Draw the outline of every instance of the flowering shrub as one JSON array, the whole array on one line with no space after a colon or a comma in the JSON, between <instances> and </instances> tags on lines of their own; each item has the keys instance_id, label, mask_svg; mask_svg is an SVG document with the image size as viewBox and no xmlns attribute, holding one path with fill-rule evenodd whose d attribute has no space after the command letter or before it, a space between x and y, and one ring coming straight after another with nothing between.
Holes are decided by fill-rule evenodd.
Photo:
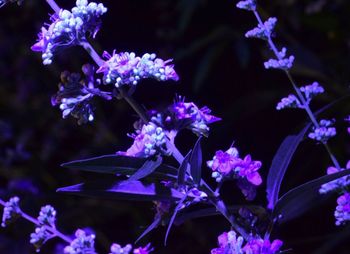
<instances>
[{"instance_id":1,"label":"flowering shrub","mask_svg":"<svg viewBox=\"0 0 350 254\"><path fill-rule=\"evenodd\" d=\"M311 204L325 194L336 191L339 195L334 214L336 227L344 225L350 220L349 165L342 169L337 157L329 145L329 140L337 135L335 120L322 119L318 116L326 109L315 112L310 107L311 101L326 90L316 81L308 85L299 87L291 74L296 60L295 55L287 55L286 47L278 47L274 41L277 25L277 17L262 19L255 0L237 1L236 6L253 14L257 21L257 26L244 34L248 38L257 38L266 42L273 56L262 64L267 69L276 69L284 73L294 89L294 93L282 98L275 109L295 108L304 110L309 120L298 134L289 136L284 140L275 155L265 181L264 163L249 154L244 156L239 155L240 145L232 144L227 151L217 150L211 160L204 163L202 158L211 158L202 151L203 139L209 138L210 125L222 120L206 106L200 108L193 102L186 102L185 97L177 96L174 102L162 107L148 110L134 99L133 95L146 78L151 82L160 81L171 84L180 80L172 59L166 60L156 57L156 53L144 53L141 57L132 52L114 52L110 54L106 51L100 56L90 42L101 28L107 7L102 3L77 0L71 9L63 9L53 0L46 0L54 13L50 18L51 23L43 25L37 41L31 48L33 52L41 52L42 64L51 65L55 57L71 46L81 46L91 57L92 62L82 66L83 75L62 70L58 92L50 99L53 106L59 105L63 119L72 116L78 120L78 124L94 123L96 119L93 102L99 98L107 101L124 99L135 111L138 118L134 124L135 133L128 136L134 140L130 147L109 155L82 159L64 163L63 167L96 173L94 180L59 188L57 192L90 197L97 199L108 198L147 201L152 201L155 206L154 221L146 228L137 242L159 226L165 226L164 246L166 245L172 228L189 219L219 214L227 221L226 227L219 230L223 232L218 238L218 246L212 245L211 254L273 254L282 253L290 247L274 237L276 226L291 219L311 208ZM34 232L30 234L30 242L37 251L43 250L47 241L59 237L65 244L60 253L75 254L97 254L95 246L96 234L85 229L76 229L74 235L67 235L61 232L56 224L56 209L50 205L42 206L37 219L28 215L21 206L19 197L15 196L6 201L0 199L0 203L4 208L1 227L7 227L17 219L22 218L34 224ZM325 175L291 189L284 194L280 194L281 185L294 153L305 137L324 147L332 164ZM110 254L124 253L145 254L158 251L151 243L135 248L130 244L112 243L109 248ZM235 201L233 208L222 194L222 185L236 185L246 199L244 204ZM180 151L177 142L181 133L189 129L197 140L187 152ZM267 205L256 199L258 190L265 186L266 182ZM205 177L210 173L215 183ZM221 144L217 144L214 149L220 149ZM97 175L109 174L109 178Z\"/></svg>"}]
</instances>

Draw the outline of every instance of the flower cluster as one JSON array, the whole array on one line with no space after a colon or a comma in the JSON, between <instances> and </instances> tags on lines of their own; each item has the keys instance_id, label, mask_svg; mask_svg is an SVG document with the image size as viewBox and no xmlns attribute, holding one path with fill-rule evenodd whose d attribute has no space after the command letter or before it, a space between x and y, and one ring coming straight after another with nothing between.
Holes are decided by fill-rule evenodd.
<instances>
[{"instance_id":1,"label":"flower cluster","mask_svg":"<svg viewBox=\"0 0 350 254\"><path fill-rule=\"evenodd\" d=\"M228 231L230 232L225 232L218 237L218 241L219 247L211 250L211 254L269 254L273 254L278 253L283 243L282 241L278 240L274 240L272 243L268 240L264 240L260 238L254 238L247 242L245 246L243 247L244 239L240 236L237 237L237 234L233 231Z\"/></svg>"},{"instance_id":2,"label":"flower cluster","mask_svg":"<svg viewBox=\"0 0 350 254\"><path fill-rule=\"evenodd\" d=\"M277 53L276 57L278 58L276 59L269 59L268 61L264 62L264 67L267 69L271 69L269 68L276 69L288 70L292 68L295 57L292 55L291 54L288 58L286 55L286 48L282 48L282 50L278 52Z\"/></svg>"},{"instance_id":3,"label":"flower cluster","mask_svg":"<svg viewBox=\"0 0 350 254\"><path fill-rule=\"evenodd\" d=\"M245 35L248 38L256 38L266 40L268 40L270 37L277 22L277 18L273 17L270 17L269 19L262 24L258 24L258 26L247 32Z\"/></svg>"},{"instance_id":4,"label":"flower cluster","mask_svg":"<svg viewBox=\"0 0 350 254\"><path fill-rule=\"evenodd\" d=\"M166 149L166 136L162 128L157 126L153 123L150 123L143 125L141 130L137 130L135 134L129 135L134 139L134 143L132 145L125 153L120 151L116 154L124 155L132 157L144 157L146 158L154 155L157 153L167 154Z\"/></svg>"},{"instance_id":5,"label":"flower cluster","mask_svg":"<svg viewBox=\"0 0 350 254\"><path fill-rule=\"evenodd\" d=\"M304 94L306 101L307 104L310 104L311 101L315 96L320 94L324 92L324 88L317 82L313 82L312 84L301 87L300 86L300 91ZM282 98L282 99L278 104L276 108L278 110L284 109L287 108L304 108L304 107L299 100L294 94L290 94L288 97Z\"/></svg>"},{"instance_id":6,"label":"flower cluster","mask_svg":"<svg viewBox=\"0 0 350 254\"><path fill-rule=\"evenodd\" d=\"M350 221L350 193L346 192L337 199L337 204L338 204L334 213L336 220L335 224L338 226L342 225L349 221Z\"/></svg>"},{"instance_id":7,"label":"flower cluster","mask_svg":"<svg viewBox=\"0 0 350 254\"><path fill-rule=\"evenodd\" d=\"M350 185L350 178L349 176L345 176L338 179L334 180L322 185L319 191L321 194L325 194L330 192L333 191L340 191ZM332 167L328 167L327 171L327 175L333 174L341 171L346 170L343 168L339 169L339 171L336 167L330 166ZM350 161L348 161L345 169L350 169Z\"/></svg>"},{"instance_id":8,"label":"flower cluster","mask_svg":"<svg viewBox=\"0 0 350 254\"><path fill-rule=\"evenodd\" d=\"M220 182L224 180L229 178L238 179L238 185L247 199L250 200L255 197L255 187L260 185L262 183L262 179L258 171L263 164L259 161L253 161L250 155L245 156L244 159L240 158L238 150L234 147L230 147L226 152L220 151L222 150L217 151L215 155L211 161L207 161L207 166L213 170L212 177L216 179L217 182Z\"/></svg>"},{"instance_id":9,"label":"flower cluster","mask_svg":"<svg viewBox=\"0 0 350 254\"><path fill-rule=\"evenodd\" d=\"M218 237L218 242L219 248L216 248L211 250L211 254L221 254L225 253L230 254L243 254L242 246L243 244L244 239L240 236L237 237L237 236L236 232L232 231L228 231L230 232L225 232Z\"/></svg>"},{"instance_id":10,"label":"flower cluster","mask_svg":"<svg viewBox=\"0 0 350 254\"><path fill-rule=\"evenodd\" d=\"M70 245L65 247L64 250L64 254L96 254L94 247L94 243L95 235L93 234L87 235L83 230L79 229L75 232L75 238L70 244Z\"/></svg>"},{"instance_id":11,"label":"flower cluster","mask_svg":"<svg viewBox=\"0 0 350 254\"><path fill-rule=\"evenodd\" d=\"M128 244L124 247L122 247L118 244L113 243L110 249L110 254L127 254L131 253L132 249L132 245L130 244ZM148 254L153 251L153 248L152 248L150 243L144 247L140 247L133 250L133 254Z\"/></svg>"},{"instance_id":12,"label":"flower cluster","mask_svg":"<svg viewBox=\"0 0 350 254\"><path fill-rule=\"evenodd\" d=\"M308 134L309 139L313 139L320 142L325 143L332 137L336 135L336 128L331 126L333 125L333 121L322 119L319 123L319 127L313 127L313 131Z\"/></svg>"},{"instance_id":13,"label":"flower cluster","mask_svg":"<svg viewBox=\"0 0 350 254\"><path fill-rule=\"evenodd\" d=\"M287 108L303 108L303 107L299 100L294 94L290 94L288 97L282 98L280 102L277 104L276 108L277 110L281 110Z\"/></svg>"},{"instance_id":14,"label":"flower cluster","mask_svg":"<svg viewBox=\"0 0 350 254\"><path fill-rule=\"evenodd\" d=\"M274 240L271 244L270 240L264 240L260 238L256 238L256 239L251 240L247 243L243 249L245 254L272 254L279 253L279 251L283 243L281 240Z\"/></svg>"},{"instance_id":15,"label":"flower cluster","mask_svg":"<svg viewBox=\"0 0 350 254\"><path fill-rule=\"evenodd\" d=\"M54 237L54 235L47 230L46 226L38 226L40 227L36 227L34 232L30 234L30 243L33 244L37 251L38 252L39 252L41 247L45 244L46 241Z\"/></svg>"},{"instance_id":16,"label":"flower cluster","mask_svg":"<svg viewBox=\"0 0 350 254\"><path fill-rule=\"evenodd\" d=\"M17 196L10 198L10 200L6 202L4 208L3 213L1 226L4 227L5 227L14 221L21 216L21 211L19 206L19 202L20 200Z\"/></svg>"},{"instance_id":17,"label":"flower cluster","mask_svg":"<svg viewBox=\"0 0 350 254\"><path fill-rule=\"evenodd\" d=\"M78 124L82 124L94 120L94 115L93 108L91 103L94 96L98 96L103 98L109 101L112 97L110 93L101 91L96 87L100 84L100 80L94 78L94 69L91 65L87 64L82 67L84 75L83 79L79 73L71 73L67 71L61 73L61 81L59 84L59 90L56 95L52 96L51 102L53 106L59 105L59 107L62 111L62 117L65 118L70 115L78 119Z\"/></svg>"},{"instance_id":18,"label":"flower cluster","mask_svg":"<svg viewBox=\"0 0 350 254\"><path fill-rule=\"evenodd\" d=\"M317 82L313 82L312 84L301 87L300 90L305 96L308 103L312 100L311 99L317 95L324 93L324 88Z\"/></svg>"},{"instance_id":19,"label":"flower cluster","mask_svg":"<svg viewBox=\"0 0 350 254\"><path fill-rule=\"evenodd\" d=\"M95 36L99 29L101 23L100 18L107 10L102 3L98 4L94 2L88 3L88 0L76 0L76 6L71 9L71 11L61 9L59 13L51 16L52 23L47 27L42 27L39 36L38 42L33 45L31 49L34 51L42 52L43 65L48 65L52 63L52 58L55 52L60 48L76 45L85 40L87 34Z\"/></svg>"},{"instance_id":20,"label":"flower cluster","mask_svg":"<svg viewBox=\"0 0 350 254\"><path fill-rule=\"evenodd\" d=\"M255 11L256 9L256 0L247 0L243 1L239 1L236 6L238 7L236 8L238 8L250 11Z\"/></svg>"},{"instance_id":21,"label":"flower cluster","mask_svg":"<svg viewBox=\"0 0 350 254\"><path fill-rule=\"evenodd\" d=\"M149 78L154 78L159 81L172 80L177 81L179 78L177 74L174 69L174 65L169 64L172 60L167 60L165 61L159 58L156 58L156 54L150 54L146 53L141 57L137 57L134 52L128 53L129 52L118 53L118 54L114 51L112 55L106 52L103 53L103 57L107 59L96 72L104 74L104 83L109 84L113 84L117 87L128 84L135 85L142 79Z\"/></svg>"},{"instance_id":22,"label":"flower cluster","mask_svg":"<svg viewBox=\"0 0 350 254\"><path fill-rule=\"evenodd\" d=\"M35 229L35 230L30 236L30 243L33 244L37 251L40 251L40 249L45 242L55 236L52 232L48 230L50 228L55 230L56 211L52 206L48 205L41 207L41 209L39 215L37 219L39 223L39 224Z\"/></svg>"},{"instance_id":23,"label":"flower cluster","mask_svg":"<svg viewBox=\"0 0 350 254\"><path fill-rule=\"evenodd\" d=\"M56 212L56 211L51 205L47 205L43 207L42 207L40 212L38 218L39 223L43 225L47 225L52 227L55 228Z\"/></svg>"},{"instance_id":24,"label":"flower cluster","mask_svg":"<svg viewBox=\"0 0 350 254\"><path fill-rule=\"evenodd\" d=\"M183 129L188 129L197 135L202 135L207 137L209 134L209 124L222 120L220 118L210 114L211 110L207 107L199 108L195 103L191 102L185 102L184 98L178 95L173 103L164 110L160 112L153 110L148 112L151 121L157 125L162 127L167 134L167 135L172 141L178 132Z\"/></svg>"},{"instance_id":25,"label":"flower cluster","mask_svg":"<svg viewBox=\"0 0 350 254\"><path fill-rule=\"evenodd\" d=\"M170 108L169 111L173 112L175 120L186 120L189 124L188 128L198 135L203 135L207 136L209 131L208 123L209 124L222 120L221 118L211 115L211 110L207 107L198 108L193 102L184 102L184 98L178 97Z\"/></svg>"},{"instance_id":26,"label":"flower cluster","mask_svg":"<svg viewBox=\"0 0 350 254\"><path fill-rule=\"evenodd\" d=\"M112 245L110 249L110 254L128 254L130 253L132 249L132 245L131 244L127 244L127 245L123 247L120 245L115 243L113 244Z\"/></svg>"},{"instance_id":27,"label":"flower cluster","mask_svg":"<svg viewBox=\"0 0 350 254\"><path fill-rule=\"evenodd\" d=\"M254 28L246 33L245 36L248 38L256 38L260 39L267 40L271 49L275 55L276 59L270 59L263 64L266 69L277 69L288 70L292 68L295 57L292 55L288 56L286 55L287 49L284 47L279 51L272 41L271 36L275 27L277 22L277 18L273 17L268 18L267 20L263 22L260 17L256 10L256 0L247 0L245 1L240 1L236 6L241 9L244 9L249 11L253 11L258 21L258 25Z\"/></svg>"}]
</instances>

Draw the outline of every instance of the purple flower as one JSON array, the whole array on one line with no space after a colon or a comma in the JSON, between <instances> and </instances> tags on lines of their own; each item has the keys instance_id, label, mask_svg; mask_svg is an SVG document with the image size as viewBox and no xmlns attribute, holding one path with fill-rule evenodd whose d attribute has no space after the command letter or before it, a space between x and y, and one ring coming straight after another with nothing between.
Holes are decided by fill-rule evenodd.
<instances>
[{"instance_id":1,"label":"purple flower","mask_svg":"<svg viewBox=\"0 0 350 254\"><path fill-rule=\"evenodd\" d=\"M38 220L41 224L42 225L47 225L51 227L55 228L56 212L56 211L51 205L47 205L42 207L39 215Z\"/></svg>"},{"instance_id":2,"label":"purple flower","mask_svg":"<svg viewBox=\"0 0 350 254\"><path fill-rule=\"evenodd\" d=\"M251 240L244 246L244 248L243 249L245 254L273 254L278 253L283 243L281 240L274 240L271 244L270 240L264 240L260 238L255 239Z\"/></svg>"},{"instance_id":3,"label":"purple flower","mask_svg":"<svg viewBox=\"0 0 350 254\"><path fill-rule=\"evenodd\" d=\"M225 153L221 150L217 151L215 155L211 161L207 161L207 166L211 168L214 171L218 172L223 175L227 175L231 173L234 167L239 161L239 155L238 150L234 147L230 147Z\"/></svg>"},{"instance_id":4,"label":"purple flower","mask_svg":"<svg viewBox=\"0 0 350 254\"><path fill-rule=\"evenodd\" d=\"M142 57L138 57L132 52L130 53L126 52L118 53L118 54L114 51L112 55L106 52L103 53L103 57L107 59L103 64L96 72L104 74L104 81L107 85L111 83L118 87L128 84L137 85L140 80L146 78L154 78L160 81L171 80L177 81L179 78L174 69L174 65L168 65L172 60L167 60L165 61L159 58L156 58L156 54L151 54L145 53Z\"/></svg>"},{"instance_id":5,"label":"purple flower","mask_svg":"<svg viewBox=\"0 0 350 254\"><path fill-rule=\"evenodd\" d=\"M240 159L237 148L231 147L225 152L221 151L217 151L215 155L212 160L207 162L207 166L211 168L215 172L220 173L220 178L225 177L244 178L254 185L259 186L262 182L262 180L258 171L262 165L260 161L253 161L250 155L246 155L244 159Z\"/></svg>"},{"instance_id":6,"label":"purple flower","mask_svg":"<svg viewBox=\"0 0 350 254\"><path fill-rule=\"evenodd\" d=\"M94 69L90 64L85 64L82 68L84 75L83 79L79 73L71 73L67 71L61 73L61 81L59 84L59 90L56 95L52 96L51 102L53 106L59 105L59 106L62 111L62 117L65 118L70 115L78 119L78 124L81 124L93 121L94 119L94 115L92 103L93 96L98 96L103 98L109 101L112 97L109 92L104 92L96 87L100 84L100 80L94 78Z\"/></svg>"},{"instance_id":7,"label":"purple flower","mask_svg":"<svg viewBox=\"0 0 350 254\"><path fill-rule=\"evenodd\" d=\"M218 238L218 243L219 247L211 250L211 254L243 254L242 246L244 239L240 236L237 237L237 235L233 230L231 231L222 233Z\"/></svg>"},{"instance_id":8,"label":"purple flower","mask_svg":"<svg viewBox=\"0 0 350 254\"><path fill-rule=\"evenodd\" d=\"M338 226L343 225L347 222L350 221L350 193L346 192L337 199L337 204L338 204L334 213L336 220L335 224Z\"/></svg>"},{"instance_id":9,"label":"purple flower","mask_svg":"<svg viewBox=\"0 0 350 254\"><path fill-rule=\"evenodd\" d=\"M69 245L64 248L64 253L67 254L96 254L94 247L95 234L87 235L83 230L79 229L75 232L75 238Z\"/></svg>"},{"instance_id":10,"label":"purple flower","mask_svg":"<svg viewBox=\"0 0 350 254\"><path fill-rule=\"evenodd\" d=\"M323 93L324 92L324 88L321 86L320 86L318 82L313 82L312 84L305 86L301 87L300 90L302 92L303 92L308 102L310 102L312 98L319 94Z\"/></svg>"},{"instance_id":11,"label":"purple flower","mask_svg":"<svg viewBox=\"0 0 350 254\"><path fill-rule=\"evenodd\" d=\"M160 153L167 154L166 149L166 137L164 132L162 128L158 127L154 123L149 123L142 126L142 129L136 131L136 134L130 135L134 140L134 142L130 148L125 152L118 151L117 154L133 157L144 157L146 158L155 155L156 153Z\"/></svg>"},{"instance_id":12,"label":"purple flower","mask_svg":"<svg viewBox=\"0 0 350 254\"><path fill-rule=\"evenodd\" d=\"M246 155L244 159L240 161L240 162L236 167L235 171L238 171L238 175L241 177L245 178L252 184L257 186L261 184L262 180L260 174L257 172L263 164L259 161L254 161L252 160L250 155Z\"/></svg>"},{"instance_id":13,"label":"purple flower","mask_svg":"<svg viewBox=\"0 0 350 254\"><path fill-rule=\"evenodd\" d=\"M312 132L309 133L308 137L311 139L325 143L332 137L336 135L336 128L330 126L333 124L333 121L322 119L319 123L319 127L314 127Z\"/></svg>"},{"instance_id":14,"label":"purple flower","mask_svg":"<svg viewBox=\"0 0 350 254\"><path fill-rule=\"evenodd\" d=\"M50 239L54 237L54 235L48 231L46 226L39 226L41 227L36 227L34 232L30 234L30 243L33 244L37 251L38 252L39 252L41 247Z\"/></svg>"},{"instance_id":15,"label":"purple flower","mask_svg":"<svg viewBox=\"0 0 350 254\"><path fill-rule=\"evenodd\" d=\"M277 69L288 70L293 67L292 66L294 61L294 56L292 55L287 58L277 59L270 59L264 63L265 68L268 69L272 68L273 69Z\"/></svg>"},{"instance_id":16,"label":"purple flower","mask_svg":"<svg viewBox=\"0 0 350 254\"><path fill-rule=\"evenodd\" d=\"M350 178L349 176L345 176L329 182L325 184L323 184L319 190L320 193L323 194L330 193L328 192L341 190L344 188L345 188L350 185ZM341 171L346 170L342 167L339 171L336 167L330 166L332 167L328 167L327 171L327 175L333 174ZM346 169L348 169L350 169L350 160L349 160L346 166Z\"/></svg>"},{"instance_id":17,"label":"purple flower","mask_svg":"<svg viewBox=\"0 0 350 254\"><path fill-rule=\"evenodd\" d=\"M277 22L277 18L273 17L271 17L266 21L265 21L263 25L259 24L258 25L258 26L251 30L246 33L245 36L248 38L257 38L266 40L269 38L270 38L272 32Z\"/></svg>"},{"instance_id":18,"label":"purple flower","mask_svg":"<svg viewBox=\"0 0 350 254\"><path fill-rule=\"evenodd\" d=\"M5 227L14 221L21 216L21 211L19 206L19 202L20 200L17 196L10 198L10 200L6 202L4 208L3 213L1 226L4 227Z\"/></svg>"},{"instance_id":19,"label":"purple flower","mask_svg":"<svg viewBox=\"0 0 350 254\"><path fill-rule=\"evenodd\" d=\"M250 11L255 11L256 9L256 0L247 0L243 1L239 1L236 6L238 7L236 8L238 8Z\"/></svg>"},{"instance_id":20,"label":"purple flower","mask_svg":"<svg viewBox=\"0 0 350 254\"><path fill-rule=\"evenodd\" d=\"M130 253L132 249L132 245L131 244L127 244L125 247L121 247L119 244L113 243L110 249L110 252L111 250L110 254L128 254Z\"/></svg>"},{"instance_id":21,"label":"purple flower","mask_svg":"<svg viewBox=\"0 0 350 254\"><path fill-rule=\"evenodd\" d=\"M282 98L280 102L277 104L276 108L277 110L281 110L287 108L303 108L299 100L295 95L291 94L288 97Z\"/></svg>"},{"instance_id":22,"label":"purple flower","mask_svg":"<svg viewBox=\"0 0 350 254\"><path fill-rule=\"evenodd\" d=\"M144 247L140 247L133 250L133 253L136 254L148 254L154 250L152 246L151 247L151 243L149 243Z\"/></svg>"},{"instance_id":23,"label":"purple flower","mask_svg":"<svg viewBox=\"0 0 350 254\"><path fill-rule=\"evenodd\" d=\"M102 3L98 4L94 2L88 4L87 0L76 0L76 6L70 11L62 9L59 13L51 16L52 23L47 27L42 27L38 37L39 37L38 42L31 47L32 50L42 52L43 65L51 64L53 55L58 49L65 48L70 46L79 44L81 40L84 41L87 34L94 37L98 31L101 23L100 18L107 10Z\"/></svg>"},{"instance_id":24,"label":"purple flower","mask_svg":"<svg viewBox=\"0 0 350 254\"><path fill-rule=\"evenodd\" d=\"M178 96L173 105L168 109L173 113L176 120L188 120L189 126L188 128L192 130L195 134L207 136L209 131L208 123L209 124L222 120L221 118L211 115L211 110L207 107L199 108L195 103L191 102L185 102L185 98Z\"/></svg>"}]
</instances>

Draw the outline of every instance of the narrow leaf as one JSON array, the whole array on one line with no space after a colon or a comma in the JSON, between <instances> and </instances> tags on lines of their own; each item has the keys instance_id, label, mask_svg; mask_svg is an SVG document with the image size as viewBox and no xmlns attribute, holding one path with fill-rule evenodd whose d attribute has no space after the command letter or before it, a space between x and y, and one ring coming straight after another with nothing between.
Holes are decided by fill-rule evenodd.
<instances>
[{"instance_id":1,"label":"narrow leaf","mask_svg":"<svg viewBox=\"0 0 350 254\"><path fill-rule=\"evenodd\" d=\"M350 170L344 170L337 173L332 174L321 177L308 182L297 187L289 191L280 198L276 204L273 213L280 223L282 223L292 219L300 215L305 212L313 206L320 197L319 190L321 185L345 176L350 174Z\"/></svg>"},{"instance_id":2,"label":"narrow leaf","mask_svg":"<svg viewBox=\"0 0 350 254\"><path fill-rule=\"evenodd\" d=\"M175 219L178 212L181 208L186 198L186 196L184 196L179 202L176 207L175 206L174 212L169 222L166 233L164 242L164 246L166 246L168 236L170 232L172 225L173 224Z\"/></svg>"},{"instance_id":3,"label":"narrow leaf","mask_svg":"<svg viewBox=\"0 0 350 254\"><path fill-rule=\"evenodd\" d=\"M158 227L161 222L161 218L162 219L160 214L156 214L154 221L150 224L144 232L139 236L135 242L136 244L139 241L150 232L154 229Z\"/></svg>"},{"instance_id":4,"label":"narrow leaf","mask_svg":"<svg viewBox=\"0 0 350 254\"><path fill-rule=\"evenodd\" d=\"M132 181L141 179L151 174L161 165L162 161L162 157L160 156L159 156L155 159L157 160L150 159L146 160L146 161L139 170L128 179L128 181Z\"/></svg>"},{"instance_id":5,"label":"narrow leaf","mask_svg":"<svg viewBox=\"0 0 350 254\"><path fill-rule=\"evenodd\" d=\"M202 158L202 152L200 143L201 139L201 137L199 137L193 149L190 160L191 172L191 176L193 177L194 183L198 185L200 183L201 177Z\"/></svg>"},{"instance_id":6,"label":"narrow leaf","mask_svg":"<svg viewBox=\"0 0 350 254\"><path fill-rule=\"evenodd\" d=\"M139 181L127 181L113 180L100 180L100 181L84 183L79 184L58 189L57 192L61 192L83 196L122 199L131 200L148 201L152 201L159 200L161 201L178 200L182 199L186 195L172 188L164 186L163 184L155 183L143 183Z\"/></svg>"},{"instance_id":7,"label":"narrow leaf","mask_svg":"<svg viewBox=\"0 0 350 254\"><path fill-rule=\"evenodd\" d=\"M213 208L206 208L200 209L193 211L183 211L179 213L174 223L176 225L180 225L182 224L186 221L198 218L222 215L215 207L211 207ZM227 211L228 210L230 214L238 214L239 210L242 208L246 208L250 210L253 214L258 216L260 217L267 216L267 214L266 209L260 206L246 205L234 205L236 206L231 206L227 207Z\"/></svg>"},{"instance_id":8,"label":"narrow leaf","mask_svg":"<svg viewBox=\"0 0 350 254\"><path fill-rule=\"evenodd\" d=\"M185 157L178 170L177 182L178 186L183 186L185 181L186 171L187 171L188 163L190 157L191 151L189 151L187 155Z\"/></svg>"},{"instance_id":9,"label":"narrow leaf","mask_svg":"<svg viewBox=\"0 0 350 254\"><path fill-rule=\"evenodd\" d=\"M146 158L131 157L112 154L113 155L106 155L80 160L64 163L60 166L67 168L99 173L117 174L124 175L132 175L139 169L144 165L147 160ZM162 164L156 170L152 175L159 177L175 178L177 174L177 169L168 165Z\"/></svg>"},{"instance_id":10,"label":"narrow leaf","mask_svg":"<svg viewBox=\"0 0 350 254\"><path fill-rule=\"evenodd\" d=\"M309 128L311 124L307 124L299 134L287 136L280 146L276 153L274 157L270 168L268 172L267 183L266 191L267 191L268 208L273 209L278 199L281 185L283 179L292 158L298 146L303 139L305 134Z\"/></svg>"}]
</instances>

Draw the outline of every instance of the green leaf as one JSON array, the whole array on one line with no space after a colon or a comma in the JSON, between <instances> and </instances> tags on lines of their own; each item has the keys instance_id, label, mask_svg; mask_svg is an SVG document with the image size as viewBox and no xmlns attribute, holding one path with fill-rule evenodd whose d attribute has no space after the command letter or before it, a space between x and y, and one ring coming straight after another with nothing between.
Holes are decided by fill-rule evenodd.
<instances>
[{"instance_id":1,"label":"green leaf","mask_svg":"<svg viewBox=\"0 0 350 254\"><path fill-rule=\"evenodd\" d=\"M128 181L132 181L141 179L151 174L161 165L162 161L162 157L160 156L159 156L155 159L157 160L150 159L146 160L146 161L139 170L128 179Z\"/></svg>"},{"instance_id":2,"label":"green leaf","mask_svg":"<svg viewBox=\"0 0 350 254\"><path fill-rule=\"evenodd\" d=\"M267 183L266 191L267 191L268 208L273 209L278 199L279 195L280 187L286 171L295 152L298 146L303 139L305 134L310 127L311 124L307 124L297 135L293 135L287 136L280 146L276 153L274 157L270 168L268 172Z\"/></svg>"},{"instance_id":3,"label":"green leaf","mask_svg":"<svg viewBox=\"0 0 350 254\"><path fill-rule=\"evenodd\" d=\"M80 160L64 163L60 166L67 168L99 173L113 174L128 175L133 175L139 169L144 165L147 160L146 158L131 157L112 154L113 155L106 155ZM177 174L177 169L168 165L162 164L152 174L152 176L164 178L175 178Z\"/></svg>"},{"instance_id":4,"label":"green leaf","mask_svg":"<svg viewBox=\"0 0 350 254\"><path fill-rule=\"evenodd\" d=\"M139 241L145 236L149 233L154 229L158 227L161 222L162 218L160 214L156 214L154 221L150 224L144 232L139 236L135 242L136 244Z\"/></svg>"},{"instance_id":5,"label":"green leaf","mask_svg":"<svg viewBox=\"0 0 350 254\"><path fill-rule=\"evenodd\" d=\"M184 185L186 173L188 166L188 162L190 157L191 151L189 151L187 155L185 157L178 170L178 172L177 183L179 187Z\"/></svg>"},{"instance_id":6,"label":"green leaf","mask_svg":"<svg viewBox=\"0 0 350 254\"><path fill-rule=\"evenodd\" d=\"M195 184L199 185L201 178L202 159L202 152L200 143L201 139L201 137L199 137L193 149L190 160L190 164L191 168L190 167L191 173L191 175L193 179Z\"/></svg>"},{"instance_id":7,"label":"green leaf","mask_svg":"<svg viewBox=\"0 0 350 254\"><path fill-rule=\"evenodd\" d=\"M172 188L164 186L163 184L157 183L144 183L140 181L133 181L125 180L127 181L113 180L99 180L101 181L83 183L58 189L57 192L62 192L77 195L90 197L107 198L130 200L143 201L170 201L180 200L186 195Z\"/></svg>"},{"instance_id":8,"label":"green leaf","mask_svg":"<svg viewBox=\"0 0 350 254\"><path fill-rule=\"evenodd\" d=\"M273 211L274 218L278 218L279 223L282 223L292 219L300 215L314 206L312 205L321 197L318 191L321 186L322 185L342 177L346 176L350 174L350 170L344 170L339 172L321 177L308 182L297 187L289 191L280 198L277 203Z\"/></svg>"},{"instance_id":9,"label":"green leaf","mask_svg":"<svg viewBox=\"0 0 350 254\"><path fill-rule=\"evenodd\" d=\"M178 212L182 207L183 205L183 203L187 197L185 195L179 202L176 207L175 206L174 212L169 222L166 233L164 242L164 246L166 246L168 235L169 235L170 231L175 219Z\"/></svg>"}]
</instances>

